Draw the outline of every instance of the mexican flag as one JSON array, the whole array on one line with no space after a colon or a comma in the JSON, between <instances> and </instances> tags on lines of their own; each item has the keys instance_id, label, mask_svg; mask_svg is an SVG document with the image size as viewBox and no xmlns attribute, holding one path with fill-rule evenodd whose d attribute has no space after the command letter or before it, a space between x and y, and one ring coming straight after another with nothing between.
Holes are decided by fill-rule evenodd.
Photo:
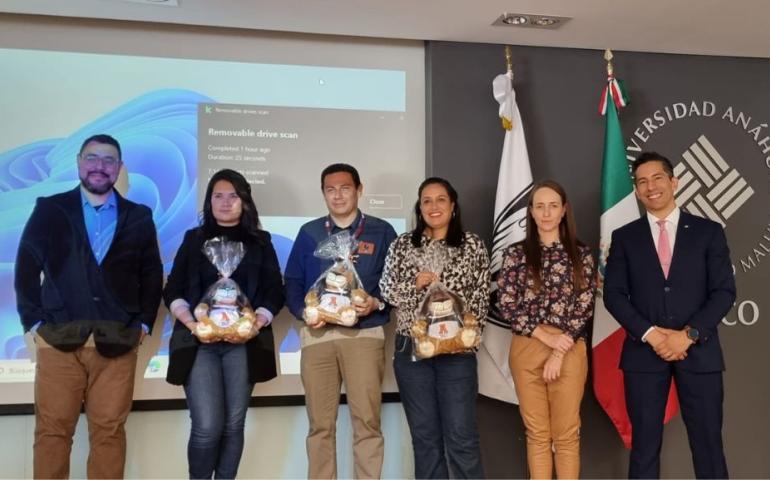
<instances>
[{"instance_id":1,"label":"mexican flag","mask_svg":"<svg viewBox=\"0 0 770 480\"><path fill-rule=\"evenodd\" d=\"M593 387L597 399L612 421L627 448L631 448L632 430L626 408L622 370L618 368L625 332L607 310L603 302L602 291L606 261L610 246L612 231L640 217L637 205L617 109L624 107L629 102L622 82L610 74L600 102L599 111L606 119L602 176L600 236L599 274L592 343L593 353ZM678 405L673 384L666 410L665 423L677 413Z\"/></svg>"}]
</instances>

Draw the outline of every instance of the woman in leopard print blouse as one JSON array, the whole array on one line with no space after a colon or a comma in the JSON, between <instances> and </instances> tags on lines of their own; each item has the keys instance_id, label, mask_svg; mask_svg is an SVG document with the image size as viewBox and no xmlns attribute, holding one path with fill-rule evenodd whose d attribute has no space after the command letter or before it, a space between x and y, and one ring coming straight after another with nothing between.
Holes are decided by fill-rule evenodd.
<instances>
[{"instance_id":1,"label":"woman in leopard print blouse","mask_svg":"<svg viewBox=\"0 0 770 480\"><path fill-rule=\"evenodd\" d=\"M425 180L420 186L415 211L417 224L414 230L400 236L390 246L380 283L383 298L396 308L397 330L394 370L412 438L416 478L449 478L449 467L455 478L483 478L475 409L478 384L475 352L441 355L416 362L412 355L412 343L409 331L415 319L415 312L427 286L437 280L462 298L470 312L483 322L487 314L489 287L489 257L482 241L474 234L463 231L457 193L448 181L434 177ZM438 277L434 272L420 271L417 264L417 249L435 242L445 243L450 253L450 260Z\"/></svg>"}]
</instances>

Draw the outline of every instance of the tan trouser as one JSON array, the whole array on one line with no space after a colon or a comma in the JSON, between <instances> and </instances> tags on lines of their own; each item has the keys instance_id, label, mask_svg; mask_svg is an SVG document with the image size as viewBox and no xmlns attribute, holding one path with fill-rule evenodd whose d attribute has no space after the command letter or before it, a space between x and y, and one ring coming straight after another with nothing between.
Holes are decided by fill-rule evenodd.
<instances>
[{"instance_id":1,"label":"tan trouser","mask_svg":"<svg viewBox=\"0 0 770 480\"><path fill-rule=\"evenodd\" d=\"M319 343L305 344L302 349L301 360L301 377L306 396L306 405L309 421L309 431L306 442L308 458L308 479L329 479L337 477L336 451L336 425L341 386L344 381L353 430L354 470L355 478L380 478L384 452L384 441L380 426L381 398L381 387L384 371L384 338L347 338L341 337Z\"/></svg>"},{"instance_id":2,"label":"tan trouser","mask_svg":"<svg viewBox=\"0 0 770 480\"><path fill-rule=\"evenodd\" d=\"M107 358L100 355L93 346L83 346L72 352L63 352L47 344L40 336L36 336L37 352L35 384L35 437L33 451L33 478L68 478L72 439L81 409L84 404L88 423L90 450L87 463L87 477L92 478L122 478L124 473L126 442L124 425L131 408L137 355L136 349L116 358Z\"/></svg>"},{"instance_id":3,"label":"tan trouser","mask_svg":"<svg viewBox=\"0 0 770 480\"><path fill-rule=\"evenodd\" d=\"M559 479L578 478L580 469L579 437L580 433L580 407L587 375L586 342L580 339L564 357L559 378L555 381L546 384L542 377L545 363L552 350L537 339L513 334L509 357L509 363L518 396L521 415L526 428L528 464L531 478L542 479L551 479L555 457L556 474ZM545 326L549 333L560 333L558 329Z\"/></svg>"}]
</instances>

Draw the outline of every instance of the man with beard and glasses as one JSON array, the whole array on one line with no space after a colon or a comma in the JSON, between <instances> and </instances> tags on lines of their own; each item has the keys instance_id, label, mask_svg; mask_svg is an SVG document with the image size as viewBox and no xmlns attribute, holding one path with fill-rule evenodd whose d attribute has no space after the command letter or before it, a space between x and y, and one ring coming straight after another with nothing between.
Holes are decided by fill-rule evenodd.
<instances>
[{"instance_id":1,"label":"man with beard and glasses","mask_svg":"<svg viewBox=\"0 0 770 480\"><path fill-rule=\"evenodd\" d=\"M15 267L17 306L25 332L32 332L36 347L34 478L67 478L73 434L83 405L88 420L90 449L87 468L88 478L122 478L124 471L126 444L124 425L131 408L138 346L153 325L161 298L162 270L155 228L150 209L125 199L113 188L122 166L120 145L113 137L101 134L84 140L77 158L80 185L69 192L39 198L22 234Z\"/></svg>"}]
</instances>

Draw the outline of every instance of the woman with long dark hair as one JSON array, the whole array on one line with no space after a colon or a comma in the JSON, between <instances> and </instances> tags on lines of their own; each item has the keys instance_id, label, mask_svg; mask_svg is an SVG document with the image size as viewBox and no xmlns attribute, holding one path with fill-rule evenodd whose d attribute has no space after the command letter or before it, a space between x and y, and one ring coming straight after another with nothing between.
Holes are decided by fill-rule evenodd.
<instances>
[{"instance_id":1,"label":"woman with long dark hair","mask_svg":"<svg viewBox=\"0 0 770 480\"><path fill-rule=\"evenodd\" d=\"M483 242L474 234L463 230L458 195L450 182L433 176L420 185L415 206L416 228L400 236L391 244L380 283L383 298L396 308L397 330L394 370L412 438L416 478L449 478L450 469L454 478L482 478L484 474L481 462L475 407L478 390L477 363L474 351L441 355L417 361L412 358L413 349L410 331L414 323L418 304L428 286L437 280L462 299L470 312L483 323L487 313L489 278L489 258ZM440 273L421 270L417 263L418 249L435 243L446 246L451 260Z\"/></svg>"},{"instance_id":2,"label":"woman with long dark hair","mask_svg":"<svg viewBox=\"0 0 770 480\"><path fill-rule=\"evenodd\" d=\"M270 322L284 304L284 292L279 264L268 233L260 228L258 212L251 194L251 187L241 173L224 168L212 176L206 190L200 226L187 231L175 258L164 292L164 300L172 315L177 319L170 343L170 357L167 376L168 383L183 385L192 423L188 446L189 478L232 478L236 476L244 444L244 422L254 384L276 377L273 337ZM216 340L200 334L191 310L200 302L209 287L220 278L219 273L202 251L205 241L216 237L243 243L245 255L231 276L255 310L256 321L248 335L231 335Z\"/></svg>"},{"instance_id":3,"label":"woman with long dark hair","mask_svg":"<svg viewBox=\"0 0 770 480\"><path fill-rule=\"evenodd\" d=\"M552 478L554 462L558 478L579 478L580 464L579 443L580 419L579 412L587 374L586 325L593 314L595 286L595 264L589 248L577 239L572 210L564 190L557 182L546 180L535 185L529 197L526 239L505 249L498 279L500 312L503 318L510 322L513 334L509 357L509 362L519 401L520 411L526 428L528 465L531 478Z\"/></svg>"}]
</instances>

